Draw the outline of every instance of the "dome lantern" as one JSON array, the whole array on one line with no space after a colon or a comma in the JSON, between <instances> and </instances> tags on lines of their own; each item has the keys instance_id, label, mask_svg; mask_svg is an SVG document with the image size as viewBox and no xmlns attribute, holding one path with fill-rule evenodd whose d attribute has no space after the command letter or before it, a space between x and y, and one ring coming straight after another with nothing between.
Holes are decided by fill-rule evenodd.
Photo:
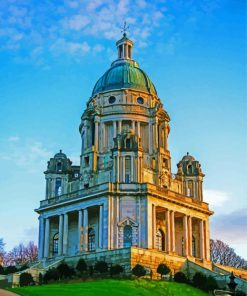
<instances>
[{"instance_id":1,"label":"dome lantern","mask_svg":"<svg viewBox=\"0 0 247 296\"><path fill-rule=\"evenodd\" d=\"M126 33L124 33L122 38L118 41L117 40L116 45L118 49L118 59L126 59L131 60L132 58L132 52L133 42L129 39L127 37Z\"/></svg>"}]
</instances>

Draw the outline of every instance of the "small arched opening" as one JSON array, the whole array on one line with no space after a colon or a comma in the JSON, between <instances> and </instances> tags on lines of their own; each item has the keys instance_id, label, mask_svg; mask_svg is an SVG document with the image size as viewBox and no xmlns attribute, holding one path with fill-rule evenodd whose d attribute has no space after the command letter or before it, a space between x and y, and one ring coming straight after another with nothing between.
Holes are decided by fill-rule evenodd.
<instances>
[{"instance_id":1,"label":"small arched opening","mask_svg":"<svg viewBox=\"0 0 247 296\"><path fill-rule=\"evenodd\" d=\"M129 225L125 225L124 228L124 247L130 247L132 244L132 227Z\"/></svg>"}]
</instances>

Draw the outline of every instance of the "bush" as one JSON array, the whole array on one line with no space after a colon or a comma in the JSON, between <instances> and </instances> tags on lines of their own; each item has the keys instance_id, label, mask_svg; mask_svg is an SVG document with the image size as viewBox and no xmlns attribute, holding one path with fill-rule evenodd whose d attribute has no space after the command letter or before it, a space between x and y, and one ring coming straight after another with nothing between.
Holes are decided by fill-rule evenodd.
<instances>
[{"instance_id":1,"label":"bush","mask_svg":"<svg viewBox=\"0 0 247 296\"><path fill-rule=\"evenodd\" d=\"M87 265L84 259L80 258L82 259L79 259L78 263L77 264L76 269L82 276L83 272L85 272L87 269Z\"/></svg>"},{"instance_id":2,"label":"bush","mask_svg":"<svg viewBox=\"0 0 247 296\"><path fill-rule=\"evenodd\" d=\"M157 269L157 274L158 272L161 276L161 279L163 275L165 275L169 274L171 270L170 269L166 264L161 263L161 265L160 263Z\"/></svg>"},{"instance_id":3,"label":"bush","mask_svg":"<svg viewBox=\"0 0 247 296\"><path fill-rule=\"evenodd\" d=\"M48 282L53 280L56 281L59 279L59 275L57 269L55 268L52 268L48 269L43 278L44 283L48 283Z\"/></svg>"},{"instance_id":4,"label":"bush","mask_svg":"<svg viewBox=\"0 0 247 296\"><path fill-rule=\"evenodd\" d=\"M1 264L0 267L0 273L2 276L5 272L3 267L2 266Z\"/></svg>"},{"instance_id":5,"label":"bush","mask_svg":"<svg viewBox=\"0 0 247 296\"><path fill-rule=\"evenodd\" d=\"M39 285L42 285L43 283L43 277L42 273L39 273L39 277L38 281Z\"/></svg>"},{"instance_id":6,"label":"bush","mask_svg":"<svg viewBox=\"0 0 247 296\"><path fill-rule=\"evenodd\" d=\"M188 281L186 275L182 272L178 272L176 273L175 273L174 277L174 281L180 283L187 283Z\"/></svg>"},{"instance_id":7,"label":"bush","mask_svg":"<svg viewBox=\"0 0 247 296\"><path fill-rule=\"evenodd\" d=\"M246 296L246 293L242 291L238 290L235 292L235 295L238 296Z\"/></svg>"},{"instance_id":8,"label":"bush","mask_svg":"<svg viewBox=\"0 0 247 296\"><path fill-rule=\"evenodd\" d=\"M59 279L63 279L70 278L74 275L74 269L69 267L66 263L60 263L57 268L57 272L58 272Z\"/></svg>"},{"instance_id":9,"label":"bush","mask_svg":"<svg viewBox=\"0 0 247 296\"><path fill-rule=\"evenodd\" d=\"M111 277L113 275L118 275L123 272L123 267L119 265L114 265L110 267L110 273Z\"/></svg>"},{"instance_id":10,"label":"bush","mask_svg":"<svg viewBox=\"0 0 247 296\"><path fill-rule=\"evenodd\" d=\"M102 273L106 273L108 270L108 264L104 261L98 261L95 265L94 270L97 271L102 274Z\"/></svg>"},{"instance_id":11,"label":"bush","mask_svg":"<svg viewBox=\"0 0 247 296\"><path fill-rule=\"evenodd\" d=\"M25 286L29 286L34 284L34 281L32 275L30 273L24 272L25 273L21 273L20 278L20 285L21 287Z\"/></svg>"},{"instance_id":12,"label":"bush","mask_svg":"<svg viewBox=\"0 0 247 296\"><path fill-rule=\"evenodd\" d=\"M207 291L212 291L216 289L218 289L218 286L217 282L213 276L208 276L207 279L206 283L205 288Z\"/></svg>"},{"instance_id":13,"label":"bush","mask_svg":"<svg viewBox=\"0 0 247 296\"><path fill-rule=\"evenodd\" d=\"M28 265L25 264L23 265L19 268L19 271L22 271L29 268Z\"/></svg>"},{"instance_id":14,"label":"bush","mask_svg":"<svg viewBox=\"0 0 247 296\"><path fill-rule=\"evenodd\" d=\"M19 270L15 267L17 266L7 266L6 268L5 266L4 272L5 274L9 274L17 272Z\"/></svg>"},{"instance_id":15,"label":"bush","mask_svg":"<svg viewBox=\"0 0 247 296\"><path fill-rule=\"evenodd\" d=\"M192 284L196 287L203 290L206 290L207 281L207 277L203 274L200 272L196 272L193 277Z\"/></svg>"},{"instance_id":16,"label":"bush","mask_svg":"<svg viewBox=\"0 0 247 296\"><path fill-rule=\"evenodd\" d=\"M132 273L136 276L138 277L145 276L146 272L145 268L141 265L139 264L138 264L132 269Z\"/></svg>"}]
</instances>

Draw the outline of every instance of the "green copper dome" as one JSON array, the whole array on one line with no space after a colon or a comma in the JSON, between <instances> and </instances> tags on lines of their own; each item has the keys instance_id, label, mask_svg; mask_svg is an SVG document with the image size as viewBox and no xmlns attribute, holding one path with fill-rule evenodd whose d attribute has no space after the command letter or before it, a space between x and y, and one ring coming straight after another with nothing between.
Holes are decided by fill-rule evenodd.
<instances>
[{"instance_id":1,"label":"green copper dome","mask_svg":"<svg viewBox=\"0 0 247 296\"><path fill-rule=\"evenodd\" d=\"M152 94L157 95L155 87L145 72L139 68L138 64L132 60L118 60L112 64L111 68L107 71L105 73L97 82L94 87L92 94L92 96L96 95L96 94L104 91L125 88L130 88L147 92Z\"/></svg>"}]
</instances>

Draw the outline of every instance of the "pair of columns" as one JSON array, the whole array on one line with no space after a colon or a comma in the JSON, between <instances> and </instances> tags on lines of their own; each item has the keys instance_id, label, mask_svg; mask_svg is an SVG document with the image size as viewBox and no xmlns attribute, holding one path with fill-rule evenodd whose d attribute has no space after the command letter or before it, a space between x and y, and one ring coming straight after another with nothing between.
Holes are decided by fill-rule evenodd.
<instances>
[{"instance_id":1,"label":"pair of columns","mask_svg":"<svg viewBox=\"0 0 247 296\"><path fill-rule=\"evenodd\" d=\"M50 245L51 247L50 231L51 217L44 218L40 217L40 221L39 253L40 258L46 257L50 257ZM78 211L78 228L77 249L79 251L88 251L88 209L86 208ZM67 255L68 253L68 248L69 226L69 218L68 213L58 215L59 219L58 236L59 234L58 243L58 256ZM103 248L103 205L99 205L99 225L98 246L99 248Z\"/></svg>"}]
</instances>

